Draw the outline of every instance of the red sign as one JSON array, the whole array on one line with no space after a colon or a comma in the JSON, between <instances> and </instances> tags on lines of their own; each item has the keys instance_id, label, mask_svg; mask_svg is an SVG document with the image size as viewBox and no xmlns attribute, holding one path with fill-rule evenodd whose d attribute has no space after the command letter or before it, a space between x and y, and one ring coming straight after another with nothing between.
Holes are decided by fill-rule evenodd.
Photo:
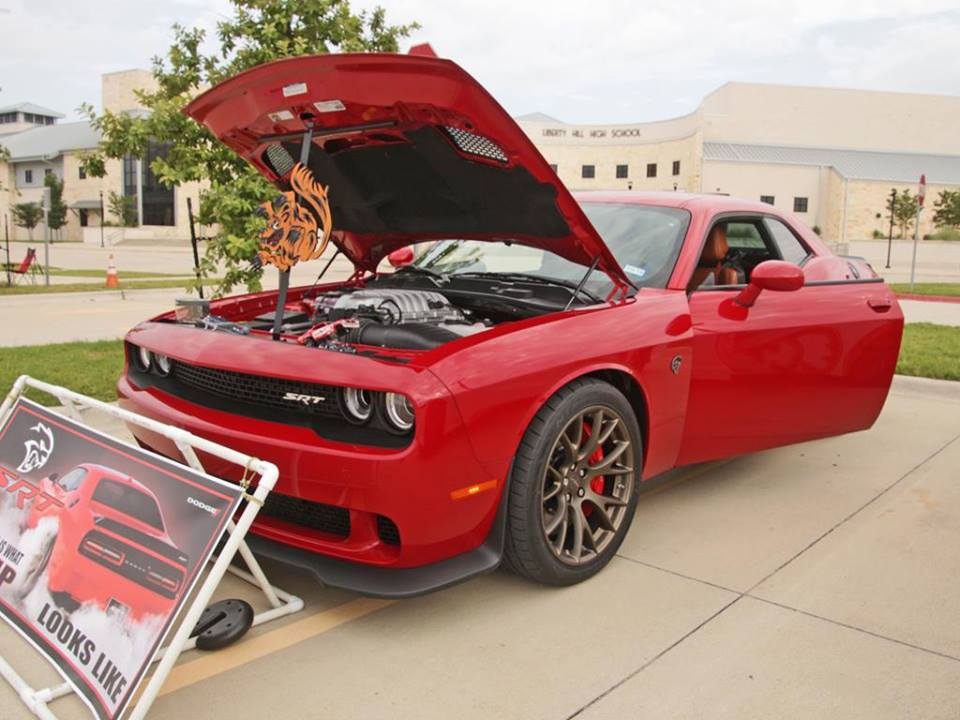
<instances>
[{"instance_id":1,"label":"red sign","mask_svg":"<svg viewBox=\"0 0 960 720\"><path fill-rule=\"evenodd\" d=\"M46 657L101 720L120 717L238 505L240 488L125 444L21 398L0 430L0 615Z\"/></svg>"},{"instance_id":2,"label":"red sign","mask_svg":"<svg viewBox=\"0 0 960 720\"><path fill-rule=\"evenodd\" d=\"M922 207L924 203L926 191L926 183L925 174L922 174L920 178L918 189L918 204Z\"/></svg>"}]
</instances>

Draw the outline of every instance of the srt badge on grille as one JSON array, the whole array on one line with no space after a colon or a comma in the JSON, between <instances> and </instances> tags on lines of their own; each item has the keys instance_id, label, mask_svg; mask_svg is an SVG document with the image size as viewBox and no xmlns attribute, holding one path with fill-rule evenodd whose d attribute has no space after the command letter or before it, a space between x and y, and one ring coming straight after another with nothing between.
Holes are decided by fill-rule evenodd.
<instances>
[{"instance_id":1,"label":"srt badge on grille","mask_svg":"<svg viewBox=\"0 0 960 720\"><path fill-rule=\"evenodd\" d=\"M291 392L287 392L283 397L284 400L301 403L305 405L314 405L319 404L325 401L324 396L316 396Z\"/></svg>"}]
</instances>

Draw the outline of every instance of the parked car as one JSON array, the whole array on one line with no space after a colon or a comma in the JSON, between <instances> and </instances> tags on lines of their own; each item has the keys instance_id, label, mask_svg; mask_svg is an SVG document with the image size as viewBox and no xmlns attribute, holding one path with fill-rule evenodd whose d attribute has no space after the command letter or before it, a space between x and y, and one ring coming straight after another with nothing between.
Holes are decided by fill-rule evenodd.
<instances>
[{"instance_id":1,"label":"parked car","mask_svg":"<svg viewBox=\"0 0 960 720\"><path fill-rule=\"evenodd\" d=\"M133 478L107 467L85 462L61 475L52 475L40 482L44 491L60 501L61 505L50 504L40 511L32 509L28 517L28 527L37 528L44 517L57 517L57 533L48 539L38 559L29 569L23 592L30 592L45 570L49 592L64 608L73 609L84 603L94 602L104 610L118 609L137 619L149 614L165 614L173 608L185 578L188 558L174 543L167 533L160 505L152 492Z\"/></svg>"},{"instance_id":2,"label":"parked car","mask_svg":"<svg viewBox=\"0 0 960 720\"><path fill-rule=\"evenodd\" d=\"M276 291L213 300L207 322L178 321L173 311L137 325L126 337L127 366L118 386L122 406L278 464L280 478L252 530L254 551L311 569L325 583L376 595L401 597L434 590L506 563L526 578L561 586L589 578L611 559L631 525L641 482L671 468L869 428L883 407L898 355L903 319L895 297L866 262L833 255L817 236L793 217L768 205L715 195L633 192L570 194L522 130L481 86L453 62L432 58L373 54L293 58L253 68L201 94L185 110L287 194L305 169L327 190L333 242L357 269L349 280L292 288L285 302L279 334L274 334ZM279 247L289 226L288 194L270 206L266 236ZM142 445L174 458L179 452L169 441L141 427L130 427ZM231 470L210 460L212 472L230 477Z\"/></svg>"}]
</instances>

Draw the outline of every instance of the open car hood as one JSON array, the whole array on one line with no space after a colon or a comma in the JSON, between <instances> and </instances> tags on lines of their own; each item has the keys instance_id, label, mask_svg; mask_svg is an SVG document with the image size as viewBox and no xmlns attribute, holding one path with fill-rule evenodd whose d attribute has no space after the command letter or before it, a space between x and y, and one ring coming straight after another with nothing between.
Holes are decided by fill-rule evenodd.
<instances>
[{"instance_id":1,"label":"open car hood","mask_svg":"<svg viewBox=\"0 0 960 720\"><path fill-rule=\"evenodd\" d=\"M271 62L243 72L198 96L184 109L283 191L289 190L291 170L300 157L302 140L308 119L315 126L308 167L327 191L333 228L331 238L359 269L372 270L391 251L415 241L449 238L507 240L541 248L587 266L595 262L620 284L626 281L623 271L586 216L534 145L501 106L471 76L451 61L430 57L383 54L346 54L297 57Z\"/></svg>"}]
</instances>

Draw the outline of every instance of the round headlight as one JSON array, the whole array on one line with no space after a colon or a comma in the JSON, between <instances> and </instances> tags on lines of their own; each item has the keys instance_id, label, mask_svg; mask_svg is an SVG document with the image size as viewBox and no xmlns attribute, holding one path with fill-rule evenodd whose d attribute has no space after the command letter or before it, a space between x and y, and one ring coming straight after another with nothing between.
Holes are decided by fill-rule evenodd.
<instances>
[{"instance_id":1,"label":"round headlight","mask_svg":"<svg viewBox=\"0 0 960 720\"><path fill-rule=\"evenodd\" d=\"M398 393L385 393L383 400L383 409L387 424L392 431L403 434L412 430L415 418L413 406L407 397Z\"/></svg>"},{"instance_id":2,"label":"round headlight","mask_svg":"<svg viewBox=\"0 0 960 720\"><path fill-rule=\"evenodd\" d=\"M152 352L143 347L137 347L134 358L137 369L143 372L147 372L150 370L152 361Z\"/></svg>"},{"instance_id":3,"label":"round headlight","mask_svg":"<svg viewBox=\"0 0 960 720\"><path fill-rule=\"evenodd\" d=\"M173 362L168 356L157 353L154 355L155 369L158 374L163 377L169 376L172 370Z\"/></svg>"},{"instance_id":4,"label":"round headlight","mask_svg":"<svg viewBox=\"0 0 960 720\"><path fill-rule=\"evenodd\" d=\"M355 424L364 424L370 420L373 408L373 393L368 390L350 387L344 387L338 395L341 409L347 420Z\"/></svg>"}]
</instances>

